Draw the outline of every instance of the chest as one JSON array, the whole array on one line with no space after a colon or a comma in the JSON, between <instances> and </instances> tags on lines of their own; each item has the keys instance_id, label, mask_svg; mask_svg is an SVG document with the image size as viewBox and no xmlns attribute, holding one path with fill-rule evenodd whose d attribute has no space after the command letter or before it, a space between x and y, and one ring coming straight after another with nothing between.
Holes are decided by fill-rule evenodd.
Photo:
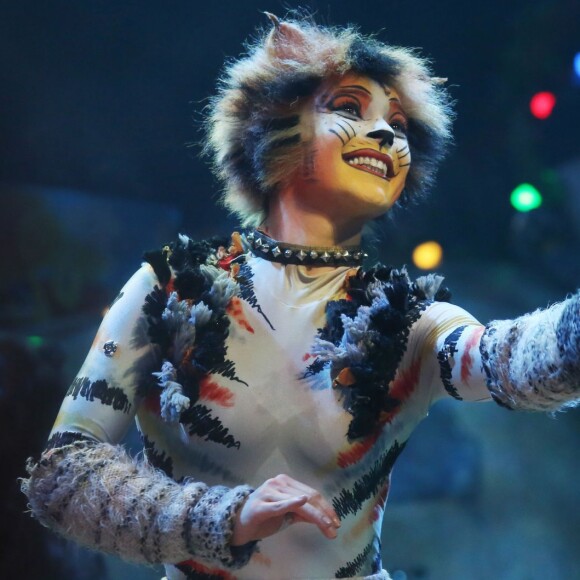
<instances>
[{"instance_id":1,"label":"chest","mask_svg":"<svg viewBox=\"0 0 580 580\"><path fill-rule=\"evenodd\" d=\"M233 300L228 312L230 325L226 344L226 372L213 372L202 383L199 403L207 406L229 431L240 445L234 454L224 447L211 450L213 457L223 455L223 460L238 462L254 466L258 470L274 462L279 470L286 464L291 465L302 464L309 472L332 462L337 450L346 444L345 434L351 417L345 410L338 392L333 387L328 365L321 364L311 352L317 330L324 322L325 301L315 301L299 307L282 302L266 290L262 290L254 303L238 298Z\"/></svg>"}]
</instances>

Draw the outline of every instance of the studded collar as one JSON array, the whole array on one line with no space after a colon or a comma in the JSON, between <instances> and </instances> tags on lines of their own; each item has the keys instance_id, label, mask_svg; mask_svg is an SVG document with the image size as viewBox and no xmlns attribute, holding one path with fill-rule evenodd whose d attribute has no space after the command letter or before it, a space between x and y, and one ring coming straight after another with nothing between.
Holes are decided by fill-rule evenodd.
<instances>
[{"instance_id":1,"label":"studded collar","mask_svg":"<svg viewBox=\"0 0 580 580\"><path fill-rule=\"evenodd\" d=\"M363 252L360 246L339 246L327 247L303 246L276 241L259 230L254 230L246 235L252 254L275 263L316 266L360 266L367 254Z\"/></svg>"}]
</instances>

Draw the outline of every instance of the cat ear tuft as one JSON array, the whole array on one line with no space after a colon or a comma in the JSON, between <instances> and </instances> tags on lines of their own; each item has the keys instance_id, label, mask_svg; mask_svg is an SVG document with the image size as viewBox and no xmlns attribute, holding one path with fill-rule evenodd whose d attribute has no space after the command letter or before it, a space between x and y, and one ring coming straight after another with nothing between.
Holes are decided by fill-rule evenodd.
<instances>
[{"instance_id":1,"label":"cat ear tuft","mask_svg":"<svg viewBox=\"0 0 580 580\"><path fill-rule=\"evenodd\" d=\"M273 26L266 41L267 50L276 58L280 60L302 60L304 56L308 51L308 41L306 36L299 26L289 22L281 21L278 17L271 13L265 12L265 14L271 22Z\"/></svg>"}]
</instances>

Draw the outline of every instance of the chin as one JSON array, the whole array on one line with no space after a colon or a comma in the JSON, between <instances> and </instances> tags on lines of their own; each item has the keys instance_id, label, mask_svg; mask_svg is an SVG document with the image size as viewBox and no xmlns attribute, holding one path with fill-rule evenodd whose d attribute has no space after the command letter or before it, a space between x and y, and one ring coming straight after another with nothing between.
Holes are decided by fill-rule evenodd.
<instances>
[{"instance_id":1,"label":"chin","mask_svg":"<svg viewBox=\"0 0 580 580\"><path fill-rule=\"evenodd\" d=\"M389 210L394 204L398 196L394 195L389 192L379 192L369 195L368 191L363 194L356 197L354 201L361 211L372 215L371 219L373 219L379 215L381 215Z\"/></svg>"}]
</instances>

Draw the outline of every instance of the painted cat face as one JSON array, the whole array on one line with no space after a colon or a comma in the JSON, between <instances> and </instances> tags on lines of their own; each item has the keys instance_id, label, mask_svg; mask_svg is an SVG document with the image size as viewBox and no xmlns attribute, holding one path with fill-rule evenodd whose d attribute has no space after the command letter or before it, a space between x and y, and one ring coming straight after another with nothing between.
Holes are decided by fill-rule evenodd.
<instances>
[{"instance_id":1,"label":"painted cat face","mask_svg":"<svg viewBox=\"0 0 580 580\"><path fill-rule=\"evenodd\" d=\"M314 211L328 211L338 218L349 218L366 221L375 218L387 211L396 201L403 190L411 161L407 137L408 120L396 91L365 76L349 73L338 80L327 84L320 89L311 105L307 106L301 119L303 139L309 144L300 180L299 187L304 200L312 204Z\"/></svg>"}]
</instances>

